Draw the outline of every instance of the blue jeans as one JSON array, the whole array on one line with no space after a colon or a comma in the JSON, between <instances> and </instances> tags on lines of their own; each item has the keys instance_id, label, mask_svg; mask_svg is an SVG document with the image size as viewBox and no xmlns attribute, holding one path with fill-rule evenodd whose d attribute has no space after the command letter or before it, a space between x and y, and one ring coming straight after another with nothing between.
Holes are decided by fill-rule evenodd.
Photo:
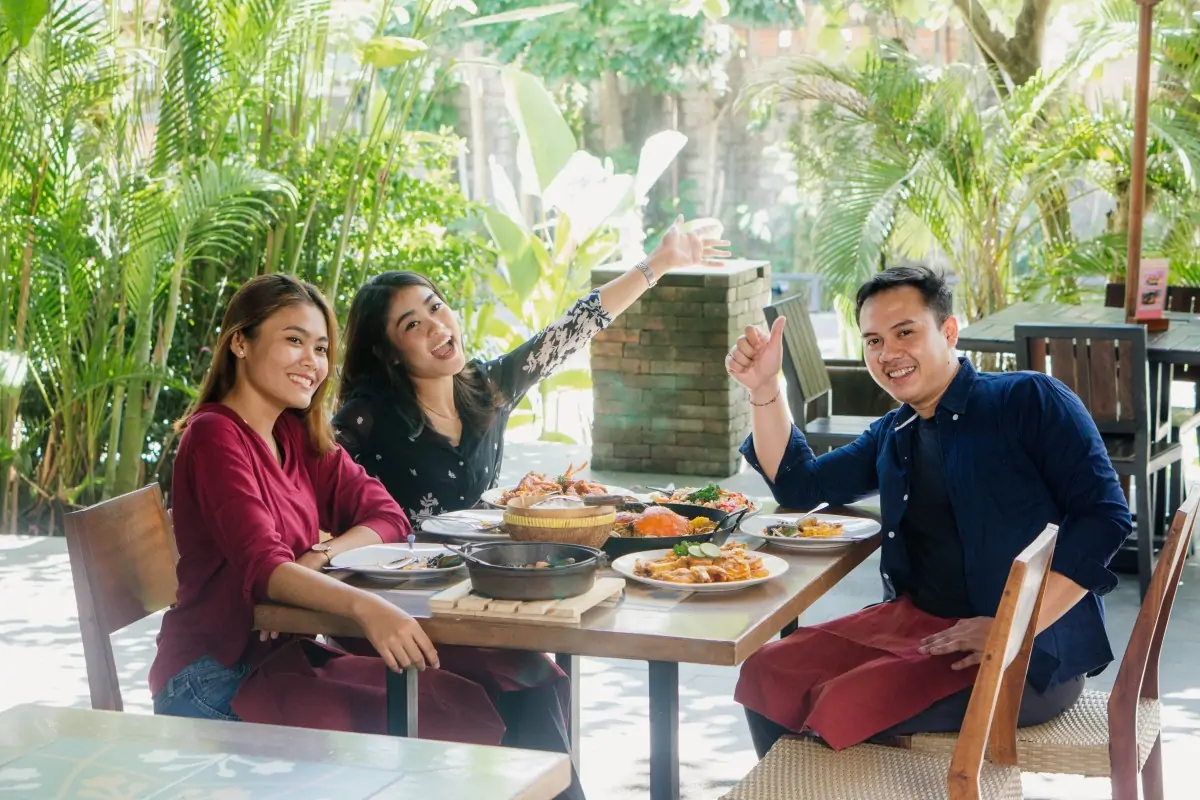
<instances>
[{"instance_id":1,"label":"blue jeans","mask_svg":"<svg viewBox=\"0 0 1200 800\"><path fill-rule=\"evenodd\" d=\"M240 664L230 668L209 657L205 656L189 665L172 678L153 699L154 713L181 717L235 721L241 721L230 706L242 682L250 672L249 667Z\"/></svg>"}]
</instances>

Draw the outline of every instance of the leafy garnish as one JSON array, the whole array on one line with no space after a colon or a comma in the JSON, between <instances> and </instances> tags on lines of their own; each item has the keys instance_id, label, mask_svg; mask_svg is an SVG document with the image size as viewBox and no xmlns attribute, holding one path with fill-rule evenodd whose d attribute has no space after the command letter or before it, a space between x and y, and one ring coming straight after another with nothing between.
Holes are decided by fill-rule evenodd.
<instances>
[{"instance_id":1,"label":"leafy garnish","mask_svg":"<svg viewBox=\"0 0 1200 800\"><path fill-rule=\"evenodd\" d=\"M686 499L691 502L717 502L720 498L721 494L721 490L718 484L714 483L710 483L705 487L689 494Z\"/></svg>"},{"instance_id":2,"label":"leafy garnish","mask_svg":"<svg viewBox=\"0 0 1200 800\"><path fill-rule=\"evenodd\" d=\"M677 555L688 555L688 548L699 543L695 540L688 542L680 542L675 546L671 548L671 552Z\"/></svg>"}]
</instances>

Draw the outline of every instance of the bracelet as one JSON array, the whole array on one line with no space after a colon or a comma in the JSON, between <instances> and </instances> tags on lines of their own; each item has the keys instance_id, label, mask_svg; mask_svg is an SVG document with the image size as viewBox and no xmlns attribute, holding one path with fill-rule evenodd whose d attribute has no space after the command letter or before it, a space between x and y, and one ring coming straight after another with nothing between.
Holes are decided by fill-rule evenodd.
<instances>
[{"instance_id":1,"label":"bracelet","mask_svg":"<svg viewBox=\"0 0 1200 800\"><path fill-rule=\"evenodd\" d=\"M650 288L654 288L657 283L657 279L653 272L648 265L648 260L644 260L635 264L635 268L642 272L646 279Z\"/></svg>"},{"instance_id":2,"label":"bracelet","mask_svg":"<svg viewBox=\"0 0 1200 800\"><path fill-rule=\"evenodd\" d=\"M749 399L749 393L748 398L750 405L757 407L764 407L769 406L777 402L781 394L781 390L776 392L776 394L771 400L764 403L756 403L751 399Z\"/></svg>"}]
</instances>

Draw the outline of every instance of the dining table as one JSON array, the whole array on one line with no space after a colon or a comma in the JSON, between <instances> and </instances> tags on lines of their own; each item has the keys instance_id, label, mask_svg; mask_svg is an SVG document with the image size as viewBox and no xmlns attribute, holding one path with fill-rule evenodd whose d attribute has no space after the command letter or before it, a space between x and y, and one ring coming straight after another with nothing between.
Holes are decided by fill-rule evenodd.
<instances>
[{"instance_id":1,"label":"dining table","mask_svg":"<svg viewBox=\"0 0 1200 800\"><path fill-rule=\"evenodd\" d=\"M511 649L557 654L558 663L566 668L577 693L579 657L627 659L648 662L650 800L678 800L680 793L679 750L679 664L737 666L783 631L794 629L797 619L880 546L878 532L840 549L803 552L772 549L771 553L787 561L788 570L772 580L733 592L706 593L653 589L630 581L617 603L588 610L577 625L544 625L521 621L430 614L429 599L442 586L421 591L381 587L353 575L345 579L386 599L416 618L435 644ZM255 608L255 629L313 636L362 637L362 631L353 620L326 613L275 604L262 604ZM388 672L388 729L392 734L407 735L415 731L416 672L408 669L401 674ZM573 733L572 756L578 766L578 703L572 709ZM825 513L874 517L870 510L852 507L830 509Z\"/></svg>"},{"instance_id":2,"label":"dining table","mask_svg":"<svg viewBox=\"0 0 1200 800\"><path fill-rule=\"evenodd\" d=\"M990 353L1015 353L1014 330L1016 325L1122 325L1126 322L1124 309L1093 304L1070 304L1028 301L1015 303L960 329L958 344L959 350ZM1181 312L1166 312L1169 328L1163 331L1148 331L1147 352L1150 362L1178 366L1200 366L1200 316Z\"/></svg>"},{"instance_id":3,"label":"dining table","mask_svg":"<svg viewBox=\"0 0 1200 800\"><path fill-rule=\"evenodd\" d=\"M225 798L229 800L370 800L410 797L485 800L551 800L570 784L570 761L564 754L375 735L300 729L258 724L27 704L0 711L0 797L40 800L62 799L165 800L172 798Z\"/></svg>"}]
</instances>

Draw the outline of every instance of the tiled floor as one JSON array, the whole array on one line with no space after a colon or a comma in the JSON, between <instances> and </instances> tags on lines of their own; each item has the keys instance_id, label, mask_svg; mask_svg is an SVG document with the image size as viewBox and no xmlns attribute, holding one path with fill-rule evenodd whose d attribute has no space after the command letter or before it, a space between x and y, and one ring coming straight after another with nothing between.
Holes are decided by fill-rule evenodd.
<instances>
[{"instance_id":1,"label":"tiled floor","mask_svg":"<svg viewBox=\"0 0 1200 800\"><path fill-rule=\"evenodd\" d=\"M31 701L59 705L88 706L86 677L67 556L63 539L0 536L0 708ZM646 798L648 737L645 665L633 662L592 659L583 661L583 781L591 800ZM740 709L731 699L736 669L685 666L681 670L681 771L685 798L715 798L749 770L755 760ZM1196 798L1196 768L1200 755L1200 563L1188 564L1164 652L1164 746L1168 798ZM139 713L150 711L145 677L154 646L157 618L152 618L113 637L128 711ZM805 622L818 622L855 610L879 598L878 562L873 557L813 607ZM516 481L525 470L543 465L548 472L586 459L586 451L555 445L513 445L506 455L505 479ZM1026 797L1048 800L1108 798L1107 781L1031 775L1025 778ZM1118 652L1128 637L1138 605L1136 583L1124 580L1108 601L1111 637ZM743 474L722 484L761 496L765 488L755 475ZM627 485L671 480L671 476L602 475L605 482ZM1115 676L1114 666L1089 684L1106 690Z\"/></svg>"}]
</instances>

